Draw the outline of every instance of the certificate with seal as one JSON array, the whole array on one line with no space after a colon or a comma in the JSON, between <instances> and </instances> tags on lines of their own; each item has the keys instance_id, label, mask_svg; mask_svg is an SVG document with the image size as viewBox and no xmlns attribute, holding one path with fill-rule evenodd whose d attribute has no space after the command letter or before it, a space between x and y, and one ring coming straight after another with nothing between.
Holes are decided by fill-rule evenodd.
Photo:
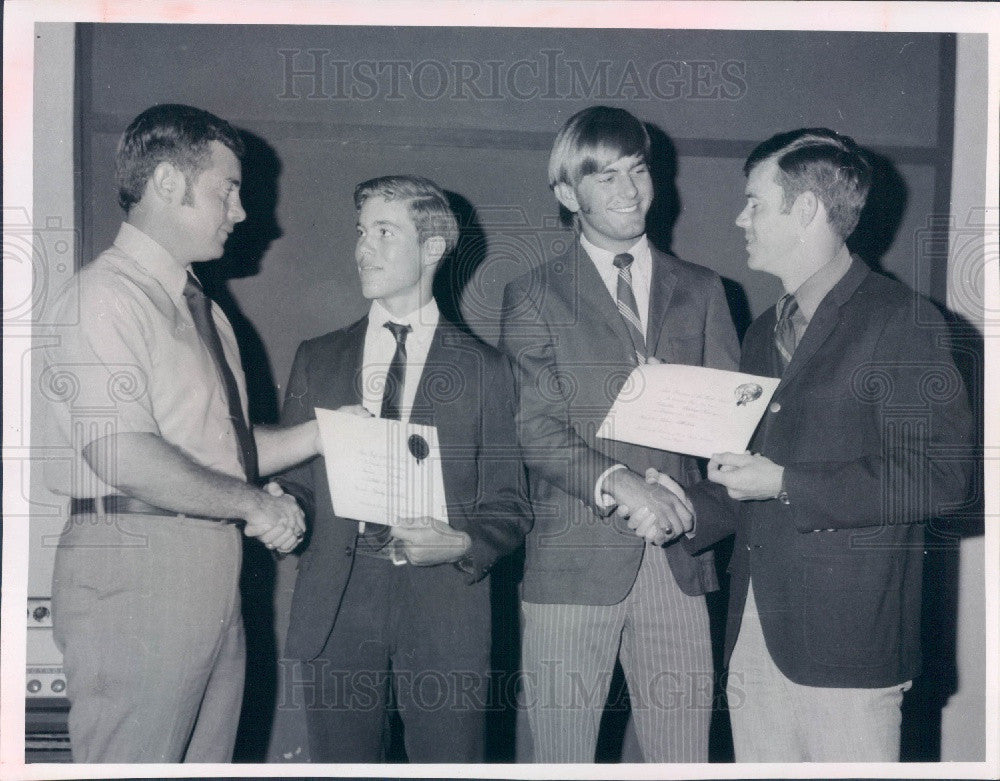
<instances>
[{"instance_id":1,"label":"certificate with seal","mask_svg":"<svg viewBox=\"0 0 1000 781\"><path fill-rule=\"evenodd\" d=\"M597 436L669 451L708 458L716 452L744 452L779 383L779 379L703 367L674 364L647 364L636 367L626 381L606 418L597 432Z\"/></svg>"},{"instance_id":2,"label":"certificate with seal","mask_svg":"<svg viewBox=\"0 0 1000 781\"><path fill-rule=\"evenodd\" d=\"M447 523L448 517L436 427L363 416L316 407L315 413L323 443L327 477L334 510L339 517L394 526L403 518L429 517Z\"/></svg>"}]
</instances>

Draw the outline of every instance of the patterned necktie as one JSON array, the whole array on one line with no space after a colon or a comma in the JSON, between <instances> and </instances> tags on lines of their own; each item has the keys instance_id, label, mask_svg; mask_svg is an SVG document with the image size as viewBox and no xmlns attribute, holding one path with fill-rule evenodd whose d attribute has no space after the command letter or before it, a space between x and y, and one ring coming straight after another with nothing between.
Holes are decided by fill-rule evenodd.
<instances>
[{"instance_id":1,"label":"patterned necktie","mask_svg":"<svg viewBox=\"0 0 1000 781\"><path fill-rule=\"evenodd\" d=\"M401 420L400 412L406 364L406 350L405 343L407 334L413 329L410 325L387 322L383 325L392 333L396 341L396 348L386 375L381 408L379 417L395 420Z\"/></svg>"},{"instance_id":2,"label":"patterned necktie","mask_svg":"<svg viewBox=\"0 0 1000 781\"><path fill-rule=\"evenodd\" d=\"M793 294L787 293L779 300L776 306L776 313L777 317L774 329L774 342L782 360L782 368L788 367L796 348L796 336L792 317L798 310L798 304Z\"/></svg>"},{"instance_id":3,"label":"patterned necktie","mask_svg":"<svg viewBox=\"0 0 1000 781\"><path fill-rule=\"evenodd\" d=\"M221 341L212 316L210 299L205 295L201 286L193 272L189 271L183 293L192 316L196 330L212 356L223 382L227 400L229 414L237 439L239 459L249 483L257 480L257 454L255 442L243 412L235 379L224 353Z\"/></svg>"},{"instance_id":4,"label":"patterned necktie","mask_svg":"<svg viewBox=\"0 0 1000 781\"><path fill-rule=\"evenodd\" d=\"M632 255L628 253L615 255L613 263L618 269L617 292L617 307L628 329L639 364L645 363L646 346L637 305L633 291L631 271L630 267L634 260Z\"/></svg>"}]
</instances>

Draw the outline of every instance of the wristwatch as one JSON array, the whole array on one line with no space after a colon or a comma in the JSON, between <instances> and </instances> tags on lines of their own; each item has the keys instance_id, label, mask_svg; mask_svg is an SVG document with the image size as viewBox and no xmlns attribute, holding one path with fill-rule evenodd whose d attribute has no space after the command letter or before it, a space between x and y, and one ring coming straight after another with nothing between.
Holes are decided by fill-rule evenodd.
<instances>
[{"instance_id":1,"label":"wristwatch","mask_svg":"<svg viewBox=\"0 0 1000 781\"><path fill-rule=\"evenodd\" d=\"M475 576L476 574L475 563L471 555L467 554L453 563L456 569L470 576Z\"/></svg>"}]
</instances>

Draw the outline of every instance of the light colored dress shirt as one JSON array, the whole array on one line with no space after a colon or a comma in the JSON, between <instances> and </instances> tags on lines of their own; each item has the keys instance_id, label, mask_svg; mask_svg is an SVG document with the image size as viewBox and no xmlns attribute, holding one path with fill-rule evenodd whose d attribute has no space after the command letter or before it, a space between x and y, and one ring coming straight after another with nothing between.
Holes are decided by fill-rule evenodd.
<instances>
[{"instance_id":1,"label":"light colored dress shirt","mask_svg":"<svg viewBox=\"0 0 1000 781\"><path fill-rule=\"evenodd\" d=\"M45 470L46 483L55 493L78 497L94 497L117 492L90 469L80 452L93 441L115 434L148 433L162 437L194 462L222 474L244 478L223 382L212 356L198 334L183 293L187 270L156 241L130 224L123 223L113 245L71 279L53 302L54 325L47 332L40 382L40 396L47 405L43 429L46 445L53 448ZM226 358L236 381L245 414L247 405L246 387L234 331L222 310L213 301L212 312Z\"/></svg>"}]
</instances>

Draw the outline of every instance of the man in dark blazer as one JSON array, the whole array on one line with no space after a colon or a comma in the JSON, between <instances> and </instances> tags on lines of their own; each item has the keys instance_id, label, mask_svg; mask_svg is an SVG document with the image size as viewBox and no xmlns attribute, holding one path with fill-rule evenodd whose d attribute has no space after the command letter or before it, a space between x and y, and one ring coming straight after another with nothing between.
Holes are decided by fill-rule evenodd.
<instances>
[{"instance_id":1,"label":"man in dark blazer","mask_svg":"<svg viewBox=\"0 0 1000 781\"><path fill-rule=\"evenodd\" d=\"M428 179L396 176L363 182L355 191L359 231L356 255L364 296L374 301L369 315L347 328L302 343L295 358L282 416L285 421L313 419L315 407L343 408L437 426L449 523L405 518L398 527L384 527L335 516L322 457L288 474L281 482L312 512L311 537L301 559L292 605L285 656L295 669L285 671L285 682L305 682L285 704L305 708L311 761L368 762L384 760L387 706L393 701L404 723L407 758L416 762L473 762L483 760L483 714L487 705L491 625L489 570L498 559L518 546L531 525L521 458L514 434L513 379L507 359L441 319L430 291L438 261L455 247L458 229L443 193Z\"/></svg>"},{"instance_id":2,"label":"man in dark blazer","mask_svg":"<svg viewBox=\"0 0 1000 781\"><path fill-rule=\"evenodd\" d=\"M638 737L646 762L706 761L712 692L712 663L705 593L718 587L713 557L691 555L678 544L662 545L690 528L690 514L670 492L644 482L644 470L653 466L687 484L699 479L699 465L693 458L597 438L595 434L633 368L648 360L735 369L738 344L720 280L715 273L657 250L645 237L645 220L654 192L648 168L649 138L643 124L626 111L594 106L571 117L555 139L548 179L560 204L574 214L580 237L564 257L552 258L505 288L500 347L514 360L519 394L518 433L528 467L535 526L527 541L522 595L524 694L536 762L593 762L599 724L616 659L620 658L627 680ZM616 503L649 512L655 519L642 536L608 511Z\"/></svg>"},{"instance_id":3,"label":"man in dark blazer","mask_svg":"<svg viewBox=\"0 0 1000 781\"><path fill-rule=\"evenodd\" d=\"M902 695L920 669L919 637L924 524L964 500L971 462L961 454L972 436L966 391L947 349L945 324L936 310L899 283L869 271L845 246L865 202L871 177L869 164L851 139L821 129L792 131L763 142L746 160L747 203L736 222L746 233L750 268L779 276L787 293L751 325L743 345L741 371L782 378L747 453L719 453L709 464L709 481L688 492L696 514L695 535L683 543L694 552L736 531L726 649L730 714L737 761L898 761Z\"/></svg>"}]
</instances>

